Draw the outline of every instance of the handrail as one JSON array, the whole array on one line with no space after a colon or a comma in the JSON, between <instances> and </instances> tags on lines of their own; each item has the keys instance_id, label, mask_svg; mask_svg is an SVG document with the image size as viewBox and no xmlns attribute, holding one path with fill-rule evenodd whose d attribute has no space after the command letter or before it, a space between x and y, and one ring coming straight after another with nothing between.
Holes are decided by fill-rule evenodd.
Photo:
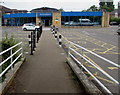
<instances>
[{"instance_id":1,"label":"handrail","mask_svg":"<svg viewBox=\"0 0 120 95\"><path fill-rule=\"evenodd\" d=\"M8 51L21 44L23 43L21 42L17 44L1 52L0 55L1 55Z\"/></svg>"},{"instance_id":2,"label":"handrail","mask_svg":"<svg viewBox=\"0 0 120 95\"><path fill-rule=\"evenodd\" d=\"M21 50L23 49L21 48L18 50L6 59L0 63L0 67L2 65L12 57L16 54Z\"/></svg>"},{"instance_id":3,"label":"handrail","mask_svg":"<svg viewBox=\"0 0 120 95\"><path fill-rule=\"evenodd\" d=\"M0 77L2 77L10 67L13 69L12 65L23 55L22 49L23 49L22 46L17 50L14 53L12 53L12 49L20 45L22 45L22 42L21 42L3 51L0 53L0 56L8 51L11 51L11 55L9 57L2 61L2 62L0 62L0 66L1 66L6 63L5 62L7 62L8 60L11 59L11 62L10 65L5 68L5 70L4 70L0 73ZM16 59L13 60L13 56L16 55L19 52L21 53L16 57ZM21 51L21 52L20 51Z\"/></svg>"},{"instance_id":4,"label":"handrail","mask_svg":"<svg viewBox=\"0 0 120 95\"><path fill-rule=\"evenodd\" d=\"M70 48L70 49L80 56L92 65L105 75L117 84L118 84L120 83L116 80L103 70L99 68L90 61L80 54L76 51L74 49Z\"/></svg>"},{"instance_id":5,"label":"handrail","mask_svg":"<svg viewBox=\"0 0 120 95\"><path fill-rule=\"evenodd\" d=\"M88 50L85 48L74 43L70 41L68 41L72 44L73 44L78 47L81 48L86 51L102 59L107 62L108 62L115 66L120 68L120 65L117 64L101 56L93 52Z\"/></svg>"},{"instance_id":6,"label":"handrail","mask_svg":"<svg viewBox=\"0 0 120 95\"><path fill-rule=\"evenodd\" d=\"M82 49L83 50L88 52L101 59L112 64L113 65L117 67L120 67L120 65L117 64L99 55L91 51L90 51L87 49L74 43L70 41L68 41L69 43L68 50L69 48L68 53L68 57L70 57L71 56L76 62L82 66L83 69L84 67L84 70L88 72L99 85L108 93L112 95L111 91L99 80L84 66L83 65L70 51L72 51L76 54L81 57L86 61L97 69L103 74L110 79L115 83L118 85L119 85L119 82L116 80L111 76L103 70L102 69L98 67L86 58L84 57L85 56L79 53L71 47L69 46L72 45L73 45L77 47Z\"/></svg>"},{"instance_id":7,"label":"handrail","mask_svg":"<svg viewBox=\"0 0 120 95\"><path fill-rule=\"evenodd\" d=\"M79 61L71 54L69 55L73 57L72 58L76 61L89 73L99 84L100 85L109 93L112 94L108 89L108 88L105 87L93 74L84 66L83 65L80 61Z\"/></svg>"}]
</instances>

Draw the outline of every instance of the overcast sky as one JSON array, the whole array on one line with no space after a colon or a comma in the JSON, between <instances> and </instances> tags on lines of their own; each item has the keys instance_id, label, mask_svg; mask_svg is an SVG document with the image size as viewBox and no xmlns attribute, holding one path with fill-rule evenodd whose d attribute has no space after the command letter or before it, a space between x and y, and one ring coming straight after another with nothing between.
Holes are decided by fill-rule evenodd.
<instances>
[{"instance_id":1,"label":"overcast sky","mask_svg":"<svg viewBox=\"0 0 120 95\"><path fill-rule=\"evenodd\" d=\"M99 7L99 0L0 0L0 2L4 2L5 3L0 3L3 5L12 9L28 10L29 11L35 8L46 7L56 8L58 9L62 8L66 11L79 11L84 10L89 8L90 6L95 5ZM115 8L117 8L117 5L120 0L113 0L115 5Z\"/></svg>"}]
</instances>

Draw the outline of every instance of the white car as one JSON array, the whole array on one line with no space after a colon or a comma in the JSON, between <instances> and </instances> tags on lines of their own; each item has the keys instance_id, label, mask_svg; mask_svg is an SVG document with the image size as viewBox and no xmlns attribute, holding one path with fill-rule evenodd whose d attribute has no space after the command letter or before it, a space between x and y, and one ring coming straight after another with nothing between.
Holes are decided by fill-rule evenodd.
<instances>
[{"instance_id":1,"label":"white car","mask_svg":"<svg viewBox=\"0 0 120 95\"><path fill-rule=\"evenodd\" d=\"M35 25L31 23L27 23L23 25L22 30L26 31L29 30L35 30L41 27Z\"/></svg>"}]
</instances>

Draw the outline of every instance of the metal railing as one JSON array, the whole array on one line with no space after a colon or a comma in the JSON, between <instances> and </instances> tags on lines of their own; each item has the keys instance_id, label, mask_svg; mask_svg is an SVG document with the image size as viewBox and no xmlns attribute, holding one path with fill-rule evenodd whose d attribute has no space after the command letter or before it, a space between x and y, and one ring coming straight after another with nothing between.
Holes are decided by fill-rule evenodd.
<instances>
[{"instance_id":1,"label":"metal railing","mask_svg":"<svg viewBox=\"0 0 120 95\"><path fill-rule=\"evenodd\" d=\"M105 71L94 64L85 57L83 57L85 56L81 54L69 46L68 53L69 57L72 57L78 64L79 62L79 66L80 64L85 70L86 71L90 74L99 85L103 88L104 88L104 90L108 93L112 94L110 90L109 92L109 89L101 82L85 67L71 52L72 51L76 54L82 58L87 62L98 70L108 78L112 80L110 81L112 81L118 85L119 85L119 82L107 73ZM88 52L93 55L109 63L110 64L111 64L119 68L120 66L120 65L117 64L99 55L89 50L88 50L85 48L74 43L69 41L70 45L72 44L73 45L81 49L83 53L84 51Z\"/></svg>"},{"instance_id":2,"label":"metal railing","mask_svg":"<svg viewBox=\"0 0 120 95\"><path fill-rule=\"evenodd\" d=\"M106 72L104 70L93 63L83 55L86 55L83 53L88 52L90 54L91 54L100 59L103 60L108 63L118 68L119 70L120 66L120 65L117 64L99 55L83 47L79 45L74 43L75 42L68 41L67 38L66 38L62 35L62 40L61 38L62 42L61 42L63 47L64 45L67 49L66 52L67 50L68 58L71 58L81 66L93 79L104 89L106 93L108 93L112 95L112 93L99 79L87 68L82 64L83 63L79 61L81 60L78 60L74 54L78 55L78 56L91 65L99 71L105 76L108 78L117 85L119 85L119 82ZM73 48L76 48L82 51L81 52L81 53L77 51L75 51L77 50ZM58 36L62 34L59 33L57 33L57 37L59 40L59 37ZM55 37L55 33L54 31L52 32Z\"/></svg>"},{"instance_id":3,"label":"metal railing","mask_svg":"<svg viewBox=\"0 0 120 95\"><path fill-rule=\"evenodd\" d=\"M9 51L10 52L10 56L7 58L3 60L3 58L1 63L0 61L0 66L1 68L3 64L4 64L9 60L10 60L10 64L0 73L0 79L11 67L12 71L14 69L13 66L16 61L21 57L23 56L23 53L22 42L19 43L9 48L8 49L1 52L0 55L1 56L7 52ZM13 54L13 49L19 46L20 46L18 49L19 50L14 51L14 52ZM17 54L19 53L19 55L17 55L15 59L13 57Z\"/></svg>"}]
</instances>

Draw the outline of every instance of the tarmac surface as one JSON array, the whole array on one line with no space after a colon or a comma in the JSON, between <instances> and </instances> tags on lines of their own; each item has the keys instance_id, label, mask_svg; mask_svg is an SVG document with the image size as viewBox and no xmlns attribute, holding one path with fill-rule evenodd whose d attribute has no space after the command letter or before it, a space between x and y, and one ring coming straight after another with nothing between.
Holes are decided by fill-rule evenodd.
<instances>
[{"instance_id":1,"label":"tarmac surface","mask_svg":"<svg viewBox=\"0 0 120 95\"><path fill-rule=\"evenodd\" d=\"M9 88L7 92L7 94L10 93L81 93L81 95L86 92L84 90L76 80L74 75L70 68L66 62L66 54L65 54L63 49L59 47L58 43L54 38L50 32L51 31L44 30L38 44L37 45L36 52L35 50L34 55L27 55L26 61L24 62L19 70L15 79Z\"/></svg>"}]
</instances>

